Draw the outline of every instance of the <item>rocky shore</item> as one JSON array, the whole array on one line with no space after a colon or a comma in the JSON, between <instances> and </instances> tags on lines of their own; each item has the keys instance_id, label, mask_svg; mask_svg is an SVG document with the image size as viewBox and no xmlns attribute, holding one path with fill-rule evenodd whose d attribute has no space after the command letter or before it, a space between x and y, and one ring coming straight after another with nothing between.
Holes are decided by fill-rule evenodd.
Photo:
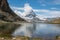
<instances>
[{"instance_id":1,"label":"rocky shore","mask_svg":"<svg viewBox=\"0 0 60 40\"><path fill-rule=\"evenodd\" d=\"M0 37L0 40L46 40L44 39L46 38L41 39L43 38L32 38L21 36L22 37L18 36L16 37ZM53 40L60 40L60 36L57 36L57 37L53 39ZM52 39L48 38L45 39L49 40L52 40Z\"/></svg>"}]
</instances>

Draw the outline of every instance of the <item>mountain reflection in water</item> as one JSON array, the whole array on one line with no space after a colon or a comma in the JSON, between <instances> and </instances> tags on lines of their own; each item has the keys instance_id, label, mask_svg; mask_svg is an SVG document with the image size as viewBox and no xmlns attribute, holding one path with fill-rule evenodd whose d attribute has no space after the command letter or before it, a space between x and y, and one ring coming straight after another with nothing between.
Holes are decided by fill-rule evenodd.
<instances>
[{"instance_id":1,"label":"mountain reflection in water","mask_svg":"<svg viewBox=\"0 0 60 40\"><path fill-rule=\"evenodd\" d=\"M22 36L35 37L52 37L59 36L60 34L60 24L47 24L35 23L21 23L22 26L14 31L13 34L13 36Z\"/></svg>"},{"instance_id":2,"label":"mountain reflection in water","mask_svg":"<svg viewBox=\"0 0 60 40\"><path fill-rule=\"evenodd\" d=\"M25 36L32 37L33 32L36 30L36 24L34 23L25 23L27 24L24 23L20 25L22 25L20 28L16 29L14 33L13 32L13 36L20 36L18 35L22 36Z\"/></svg>"}]
</instances>

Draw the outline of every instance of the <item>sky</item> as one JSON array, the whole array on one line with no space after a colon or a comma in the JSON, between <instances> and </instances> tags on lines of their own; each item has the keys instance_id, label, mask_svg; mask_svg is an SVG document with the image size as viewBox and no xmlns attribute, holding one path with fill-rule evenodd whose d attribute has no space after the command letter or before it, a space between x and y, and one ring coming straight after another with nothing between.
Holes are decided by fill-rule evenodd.
<instances>
[{"instance_id":1,"label":"sky","mask_svg":"<svg viewBox=\"0 0 60 40\"><path fill-rule=\"evenodd\" d=\"M24 16L32 10L41 18L42 16L42 18L45 17L60 17L60 0L8 0L9 5L13 11L15 11L18 15L23 15ZM19 13L20 13L21 14L19 14Z\"/></svg>"}]
</instances>

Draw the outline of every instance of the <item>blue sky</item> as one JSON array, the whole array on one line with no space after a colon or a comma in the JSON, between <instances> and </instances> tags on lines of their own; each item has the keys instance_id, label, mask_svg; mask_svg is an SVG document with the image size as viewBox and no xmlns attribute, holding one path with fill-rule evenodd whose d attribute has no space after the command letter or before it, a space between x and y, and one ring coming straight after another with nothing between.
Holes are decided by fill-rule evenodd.
<instances>
[{"instance_id":1,"label":"blue sky","mask_svg":"<svg viewBox=\"0 0 60 40\"><path fill-rule=\"evenodd\" d=\"M23 7L24 9L24 5L27 3L30 4L28 5L34 9L32 10L35 10L37 15L44 17L59 17L60 15L60 0L8 0L8 2L10 6L10 8L11 6L13 10L13 7L17 8L17 10L20 8L21 8L20 11ZM19 11L17 11L17 12L18 12Z\"/></svg>"},{"instance_id":2,"label":"blue sky","mask_svg":"<svg viewBox=\"0 0 60 40\"><path fill-rule=\"evenodd\" d=\"M8 0L9 4L12 6L23 7L24 6L24 4L28 2L31 5L32 8L34 8L34 9L50 9L50 8L58 8L59 9L60 8L60 3L58 3L59 0L56 0L56 3L54 1L55 1L55 0ZM54 2L54 3L53 3Z\"/></svg>"}]
</instances>

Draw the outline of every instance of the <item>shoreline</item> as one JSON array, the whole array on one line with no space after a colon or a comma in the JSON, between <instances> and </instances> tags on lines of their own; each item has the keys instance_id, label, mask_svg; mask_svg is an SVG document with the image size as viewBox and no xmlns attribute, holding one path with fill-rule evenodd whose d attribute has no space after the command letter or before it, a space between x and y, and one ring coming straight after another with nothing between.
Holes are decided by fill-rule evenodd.
<instances>
[{"instance_id":1,"label":"shoreline","mask_svg":"<svg viewBox=\"0 0 60 40\"><path fill-rule=\"evenodd\" d=\"M47 39L48 40L53 40L51 39L56 40L60 40L60 36L56 36L55 38L48 38L50 37L46 38L31 38L24 36L18 36L14 37L0 37L0 40L43 40Z\"/></svg>"},{"instance_id":2,"label":"shoreline","mask_svg":"<svg viewBox=\"0 0 60 40\"><path fill-rule=\"evenodd\" d=\"M13 22L8 22L0 20L0 24L3 23L11 23L16 24L27 23L36 23L47 24L60 24L60 23L58 23L46 22L40 23L42 22L27 22L23 21Z\"/></svg>"}]
</instances>

